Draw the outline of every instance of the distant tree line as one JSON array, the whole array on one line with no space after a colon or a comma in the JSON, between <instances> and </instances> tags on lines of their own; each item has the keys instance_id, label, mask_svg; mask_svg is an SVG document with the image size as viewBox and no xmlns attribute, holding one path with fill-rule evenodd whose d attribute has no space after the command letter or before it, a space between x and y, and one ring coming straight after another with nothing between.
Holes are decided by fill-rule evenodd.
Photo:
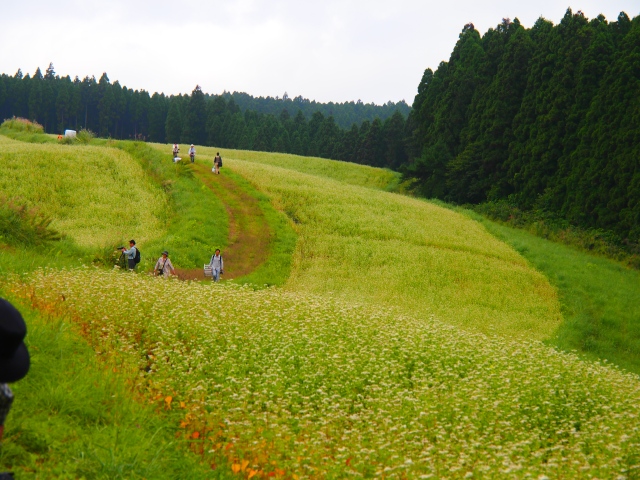
<instances>
[{"instance_id":1,"label":"distant tree line","mask_svg":"<svg viewBox=\"0 0 640 480\"><path fill-rule=\"evenodd\" d=\"M290 116L295 116L300 110L308 120L318 111L326 117L333 116L336 124L343 129L348 129L354 124L360 125L365 120L373 121L377 118L384 121L398 111L406 118L412 108L403 100L396 103L390 101L380 106L372 103L365 104L361 100L341 103L330 102L326 103L321 103L298 96L291 99L285 91L282 98L265 97L254 97L246 93L238 92L225 92L221 95L228 101L231 97L243 113L247 110L278 116L283 110L287 110Z\"/></svg>"},{"instance_id":2,"label":"distant tree line","mask_svg":"<svg viewBox=\"0 0 640 480\"><path fill-rule=\"evenodd\" d=\"M505 20L482 37L471 23L463 28L449 61L441 63L434 73L430 68L425 71L407 123L409 162L404 167L406 176L415 180L422 194L458 203L479 203L487 201L507 201L521 208L550 212L583 227L611 230L636 242L640 233L640 16L632 20L623 12L610 24L602 15L589 21L580 11L574 14L570 8L557 26L541 18L531 29L524 29L517 20Z\"/></svg>"},{"instance_id":3,"label":"distant tree line","mask_svg":"<svg viewBox=\"0 0 640 480\"><path fill-rule=\"evenodd\" d=\"M198 85L190 95L167 96L161 93L150 94L143 90L133 90L110 81L106 73L97 80L92 76L83 79L57 76L51 63L43 75L39 67L33 76L23 74L20 70L13 76L2 74L0 78L0 118L24 117L41 123L47 133L63 132L66 128L91 130L101 136L121 139L134 138L163 143L179 142L230 148L290 153L336 159L396 169L407 160L404 144L406 115L410 109L404 101L397 104L389 102L381 106L352 102L322 104L302 98L256 98L243 93L224 93L220 95L206 95ZM348 129L340 126L336 118L349 125Z\"/></svg>"}]
</instances>

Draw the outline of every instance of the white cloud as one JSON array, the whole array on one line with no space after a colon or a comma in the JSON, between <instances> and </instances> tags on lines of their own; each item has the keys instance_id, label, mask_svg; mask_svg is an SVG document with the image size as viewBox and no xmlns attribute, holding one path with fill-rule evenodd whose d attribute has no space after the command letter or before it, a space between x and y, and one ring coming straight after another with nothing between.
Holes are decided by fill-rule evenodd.
<instances>
[{"instance_id":1,"label":"white cloud","mask_svg":"<svg viewBox=\"0 0 640 480\"><path fill-rule=\"evenodd\" d=\"M7 20L0 31L0 72L12 75L19 68L32 74L38 65L43 71L52 60L58 74L71 76L100 75L106 70L110 79L132 88L164 92L168 94L189 93L199 83L205 92L244 91L253 95L281 96L286 90L291 97L299 95L320 101L347 101L360 99L379 103L404 99L411 104L425 67L435 69L442 60L447 60L464 25L470 22L482 33L500 23L503 17L518 18L528 28L541 16L558 24L568 6L555 0L474 2L469 0L459 2L395 0L330 0L322 2L239 0L233 2L198 0L128 0L97 1L63 0L56 2L26 0L3 6L3 15ZM581 9L590 19L602 12L612 22L622 10L632 17L639 14L638 0L610 0L605 3L586 0L571 7L575 10Z\"/></svg>"}]
</instances>

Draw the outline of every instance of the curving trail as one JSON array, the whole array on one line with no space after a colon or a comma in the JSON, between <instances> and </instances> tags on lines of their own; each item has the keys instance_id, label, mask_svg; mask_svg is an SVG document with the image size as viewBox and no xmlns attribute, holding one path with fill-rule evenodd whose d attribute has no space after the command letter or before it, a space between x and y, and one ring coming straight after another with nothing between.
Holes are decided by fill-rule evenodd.
<instances>
[{"instance_id":1,"label":"curving trail","mask_svg":"<svg viewBox=\"0 0 640 480\"><path fill-rule=\"evenodd\" d=\"M221 250L225 265L224 279L234 279L251 273L267 259L269 252L269 247L271 234L269 226L256 198L243 191L233 180L223 173L216 175L211 172L211 168L201 164L196 163L191 165L195 175L202 181L204 185L215 193L225 205L229 220L229 237L228 246ZM177 268L176 273L181 280L204 280L203 268L193 269L182 269Z\"/></svg>"}]
</instances>

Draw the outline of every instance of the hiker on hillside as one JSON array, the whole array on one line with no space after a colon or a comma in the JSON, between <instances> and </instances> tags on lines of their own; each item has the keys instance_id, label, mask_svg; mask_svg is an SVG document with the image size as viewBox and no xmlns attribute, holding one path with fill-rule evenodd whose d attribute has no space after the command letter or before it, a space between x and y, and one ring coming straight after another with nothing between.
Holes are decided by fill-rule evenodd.
<instances>
[{"instance_id":1,"label":"hiker on hillside","mask_svg":"<svg viewBox=\"0 0 640 480\"><path fill-rule=\"evenodd\" d=\"M220 173L220 169L222 166L222 160L220 155L218 151L216 155L214 158L214 166L213 170L215 174L219 174Z\"/></svg>"},{"instance_id":2,"label":"hiker on hillside","mask_svg":"<svg viewBox=\"0 0 640 480\"><path fill-rule=\"evenodd\" d=\"M168 278L171 274L175 275L175 270L168 256L167 250L163 251L161 256L158 260L154 268L154 275L161 275L165 277L163 278Z\"/></svg>"},{"instance_id":3,"label":"hiker on hillside","mask_svg":"<svg viewBox=\"0 0 640 480\"><path fill-rule=\"evenodd\" d=\"M122 251L127 259L127 263L128 269L133 271L137 265L136 258L138 251L136 245L135 247L136 243L132 238L129 242L130 248L125 250L125 247L122 247Z\"/></svg>"},{"instance_id":4,"label":"hiker on hillside","mask_svg":"<svg viewBox=\"0 0 640 480\"><path fill-rule=\"evenodd\" d=\"M23 340L26 335L26 325L19 311L5 299L0 299L0 443L2 440L5 421L14 399L13 393L7 384L22 379L28 372L30 365L30 355ZM0 473L0 476L10 474Z\"/></svg>"},{"instance_id":5,"label":"hiker on hillside","mask_svg":"<svg viewBox=\"0 0 640 480\"><path fill-rule=\"evenodd\" d=\"M179 152L179 145L176 143L174 143L172 151L173 157L174 159L178 156Z\"/></svg>"},{"instance_id":6,"label":"hiker on hillside","mask_svg":"<svg viewBox=\"0 0 640 480\"><path fill-rule=\"evenodd\" d=\"M216 249L213 256L211 258L210 265L212 272L212 277L215 282L218 282L220 278L220 275L224 273L223 268L224 268L223 259L220 252L220 249Z\"/></svg>"},{"instance_id":7,"label":"hiker on hillside","mask_svg":"<svg viewBox=\"0 0 640 480\"><path fill-rule=\"evenodd\" d=\"M194 145L195 144L191 144L189 151L189 155L190 157L191 163L195 163L194 162L196 151Z\"/></svg>"}]
</instances>

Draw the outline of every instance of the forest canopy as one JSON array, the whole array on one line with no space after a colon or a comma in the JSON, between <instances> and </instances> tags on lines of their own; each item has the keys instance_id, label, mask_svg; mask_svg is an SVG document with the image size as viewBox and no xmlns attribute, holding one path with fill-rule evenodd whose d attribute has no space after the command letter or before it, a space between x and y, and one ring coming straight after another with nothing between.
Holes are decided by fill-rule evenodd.
<instances>
[{"instance_id":1,"label":"forest canopy","mask_svg":"<svg viewBox=\"0 0 640 480\"><path fill-rule=\"evenodd\" d=\"M570 8L557 26L541 17L530 30L525 28L516 20L505 19L495 28L481 36L471 23L464 27L448 62L442 62L435 71L425 70L408 120L410 137L410 159L405 168L406 176L414 180L421 194L457 203L476 203L505 200L523 209L536 209L554 213L582 227L612 230L637 242L640 231L640 16L632 20L622 12L615 22L609 22L601 15L589 21L580 11L573 13Z\"/></svg>"}]
</instances>

